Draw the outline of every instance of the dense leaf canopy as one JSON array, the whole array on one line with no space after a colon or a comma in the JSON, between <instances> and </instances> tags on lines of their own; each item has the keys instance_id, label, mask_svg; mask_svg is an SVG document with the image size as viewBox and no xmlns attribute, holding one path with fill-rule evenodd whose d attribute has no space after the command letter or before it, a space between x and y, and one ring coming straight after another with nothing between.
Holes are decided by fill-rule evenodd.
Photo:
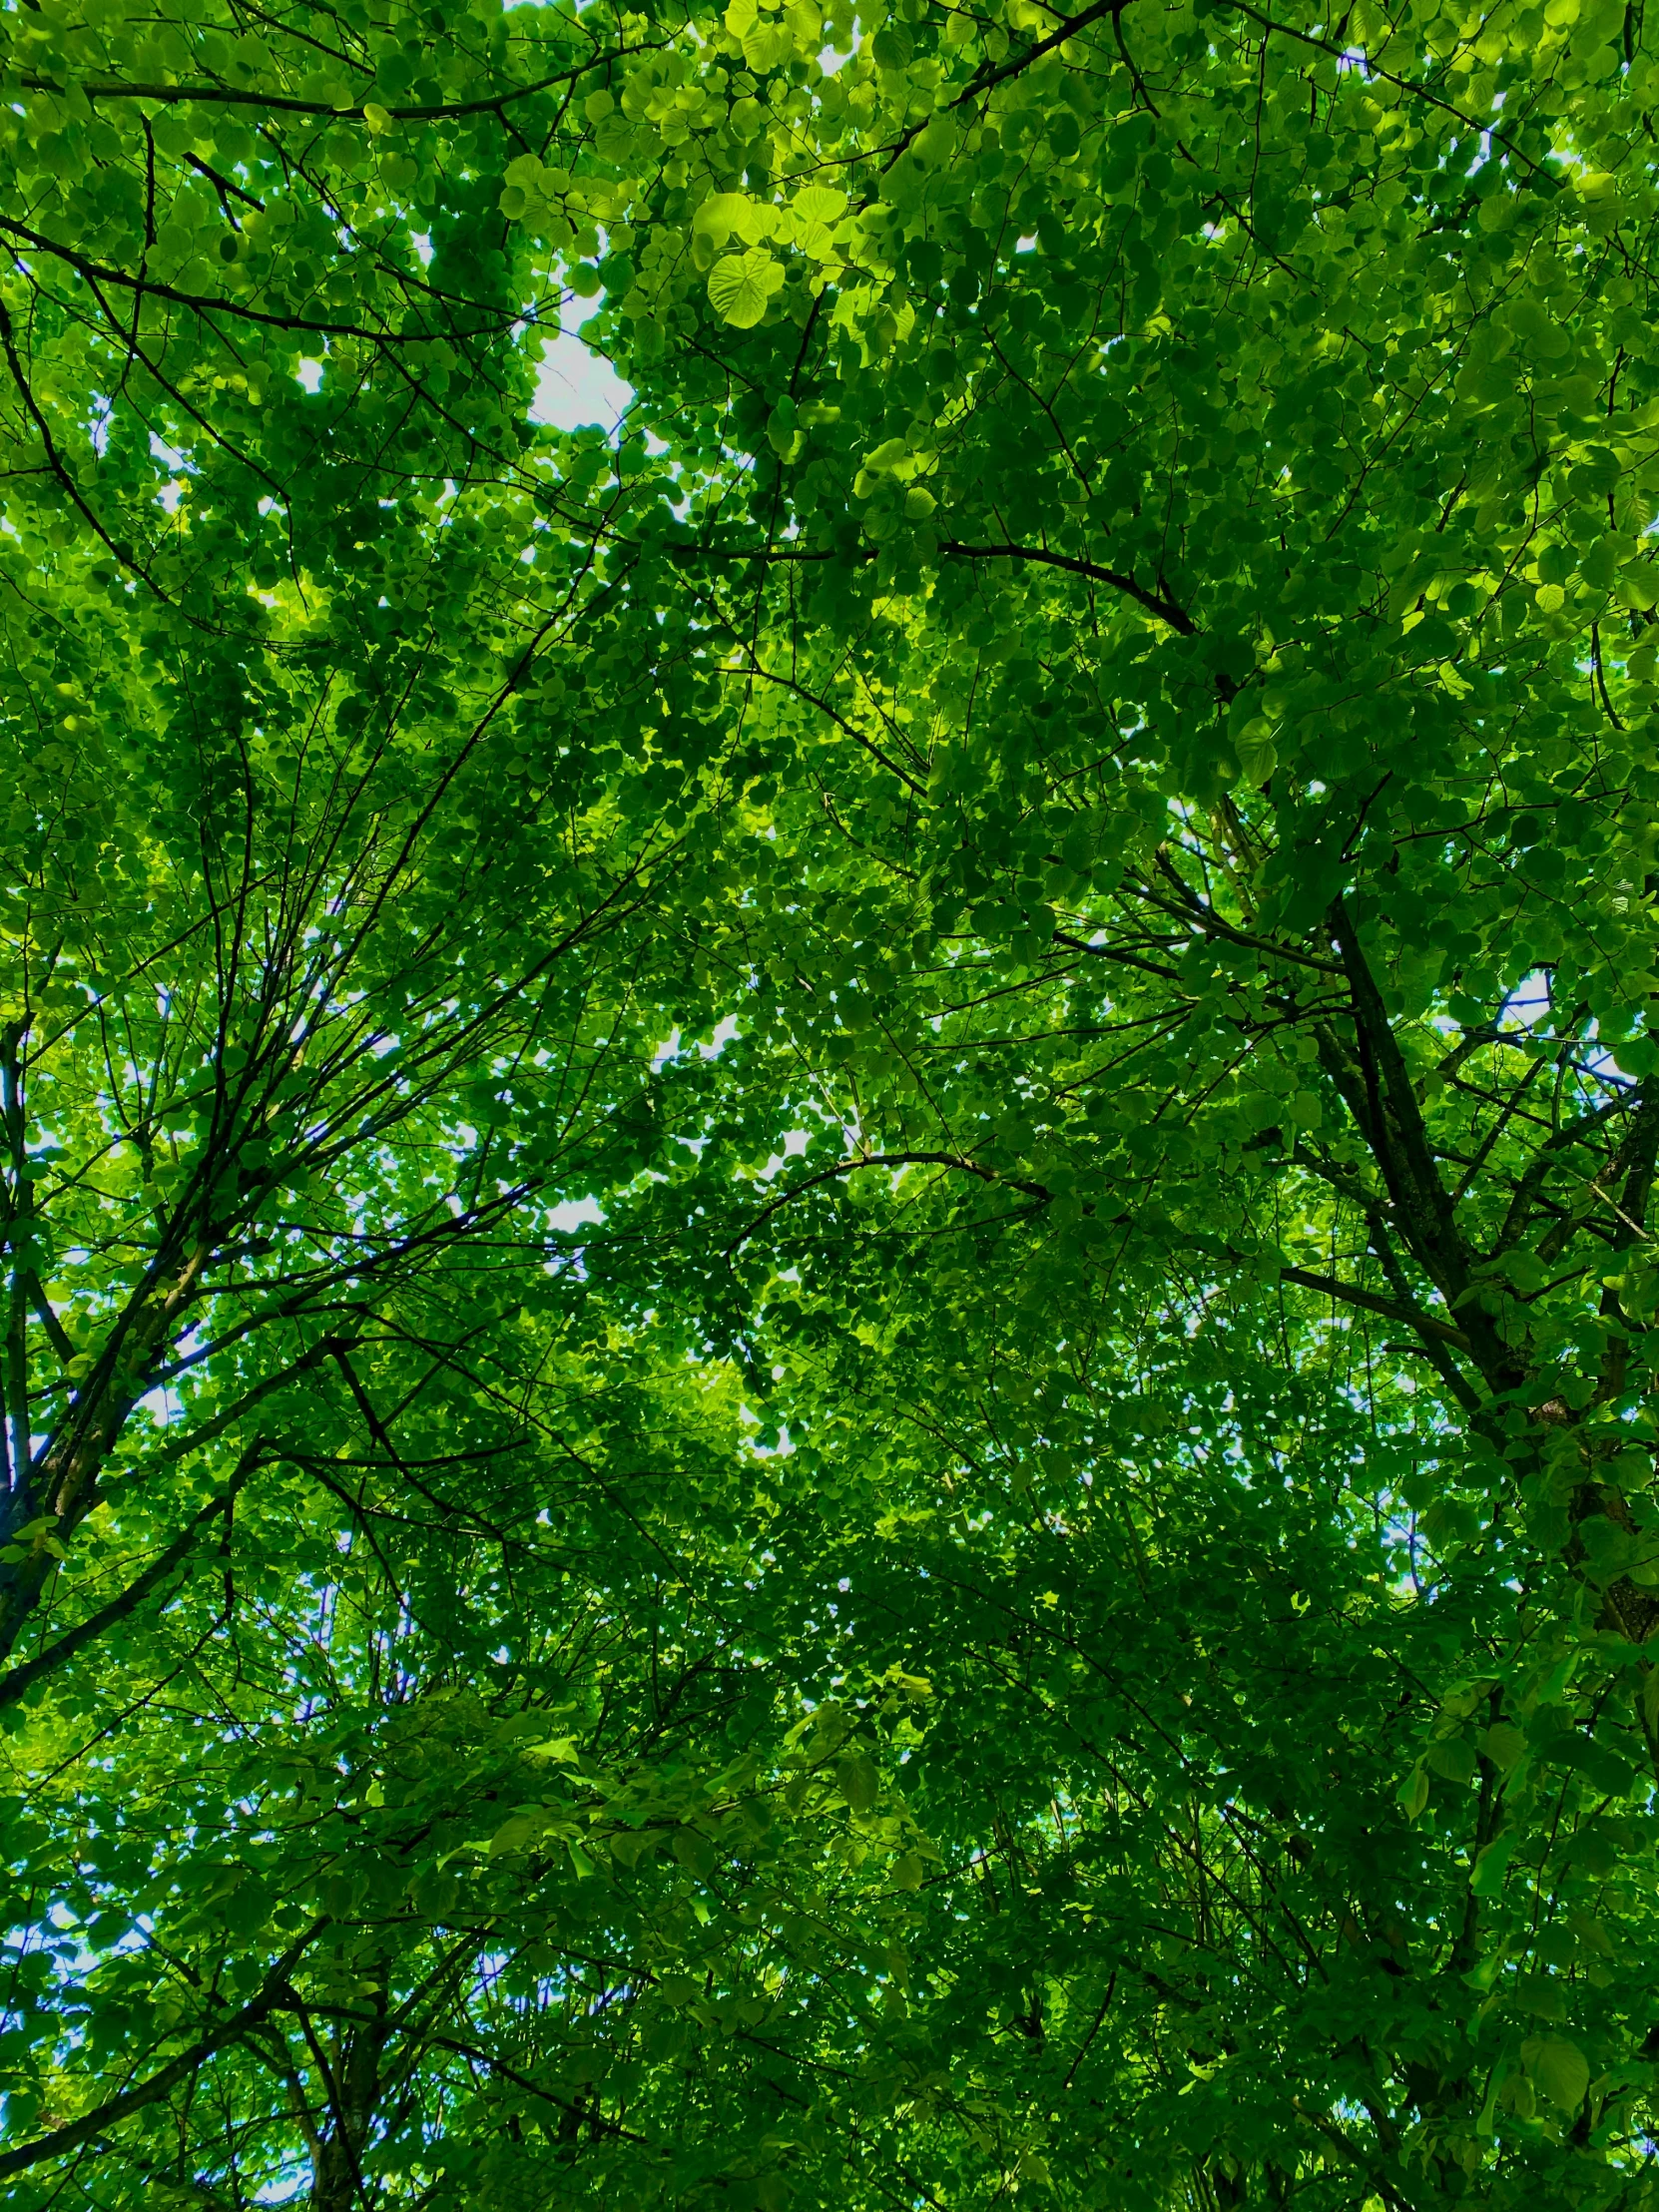
<instances>
[{"instance_id":1,"label":"dense leaf canopy","mask_svg":"<svg viewBox=\"0 0 1659 2212\"><path fill-rule=\"evenodd\" d=\"M405 0L10 0L0 12L0 2176L15 2207L882 2212L1650 2208L1659 2124L1659 1257L1650 1205L1658 1151L1659 55L1638 0L898 0L414 7ZM534 403L546 347L578 311L633 395L619 423L558 430Z\"/></svg>"}]
</instances>

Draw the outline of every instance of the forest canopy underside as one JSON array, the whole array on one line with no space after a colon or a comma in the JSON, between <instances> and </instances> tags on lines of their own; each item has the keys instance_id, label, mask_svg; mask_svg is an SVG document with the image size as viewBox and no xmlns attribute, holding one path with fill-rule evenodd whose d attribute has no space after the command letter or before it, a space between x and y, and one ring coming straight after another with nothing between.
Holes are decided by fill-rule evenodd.
<instances>
[{"instance_id":1,"label":"forest canopy underside","mask_svg":"<svg viewBox=\"0 0 1659 2212\"><path fill-rule=\"evenodd\" d=\"M1659 43L1638 0L876 0L405 5L405 0L5 0L0 24L0 2183L17 2212L560 2212L1659 2211ZM543 360L574 322L633 395L618 423L549 425Z\"/></svg>"}]
</instances>

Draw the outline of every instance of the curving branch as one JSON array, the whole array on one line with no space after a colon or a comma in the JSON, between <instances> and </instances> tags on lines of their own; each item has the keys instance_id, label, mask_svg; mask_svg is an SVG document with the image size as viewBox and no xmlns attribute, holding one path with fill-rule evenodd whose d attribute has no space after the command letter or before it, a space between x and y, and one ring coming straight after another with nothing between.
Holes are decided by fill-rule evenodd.
<instances>
[{"instance_id":1,"label":"curving branch","mask_svg":"<svg viewBox=\"0 0 1659 2212\"><path fill-rule=\"evenodd\" d=\"M152 2104L192 2077L211 2056L247 2035L284 2001L289 1974L328 1921L320 1917L284 1950L268 1972L257 1995L141 2083L49 2133L0 2154L0 2179L20 2173L100 2139L120 2122Z\"/></svg>"},{"instance_id":2,"label":"curving branch","mask_svg":"<svg viewBox=\"0 0 1659 2212\"><path fill-rule=\"evenodd\" d=\"M377 328L345 321L324 321L269 311L227 297L188 292L150 276L137 276L94 261L66 245L9 218L0 215L0 235L9 236L75 270L82 276L207 313L222 313L271 328L333 337L353 337L376 345L395 346L430 342L433 333L426 329L400 332L389 327ZM512 328L518 310L502 309L493 320L468 329L445 329L444 338L470 339Z\"/></svg>"},{"instance_id":3,"label":"curving branch","mask_svg":"<svg viewBox=\"0 0 1659 2212\"><path fill-rule=\"evenodd\" d=\"M1466 1354L1473 1349L1463 1331L1412 1308L1345 1282L1339 1278L1287 1265L1279 1270L1280 1280L1328 1296L1397 1323Z\"/></svg>"},{"instance_id":4,"label":"curving branch","mask_svg":"<svg viewBox=\"0 0 1659 2212\"><path fill-rule=\"evenodd\" d=\"M729 1259L779 1211L812 1189L864 1168L915 1165L935 1165L966 1173L990 1184L1006 1184L1045 1205L1053 1195L1045 1186L1001 1175L979 1163L954 1154L938 1152L905 1152L851 1156L800 1181L764 1208L723 1251L722 1257Z\"/></svg>"},{"instance_id":5,"label":"curving branch","mask_svg":"<svg viewBox=\"0 0 1659 2212\"><path fill-rule=\"evenodd\" d=\"M1024 563L1051 567L1106 585L1128 597L1185 637L1199 636L1199 626L1185 610L1161 592L1148 590L1129 575L1079 557L1011 544L970 545L948 540L937 548L941 557L972 559L1009 559Z\"/></svg>"},{"instance_id":6,"label":"curving branch","mask_svg":"<svg viewBox=\"0 0 1659 2212\"><path fill-rule=\"evenodd\" d=\"M264 1438L256 1438L240 1459L226 1488L201 1507L174 1539L126 1589L28 1661L13 1668L0 1678L0 1710L18 1701L38 1683L131 1614L187 1557L204 1525L223 1515L229 1525L239 1490L266 1454Z\"/></svg>"},{"instance_id":7,"label":"curving branch","mask_svg":"<svg viewBox=\"0 0 1659 2212\"><path fill-rule=\"evenodd\" d=\"M112 557L122 566L139 574L160 599L171 604L171 596L158 585L129 548L116 543L82 492L74 471L69 467L56 442L49 421L39 405L18 352L14 324L4 302L0 300L0 349L28 416L40 436L49 467L71 502ZM0 218L0 230L17 227Z\"/></svg>"},{"instance_id":8,"label":"curving branch","mask_svg":"<svg viewBox=\"0 0 1659 2212\"><path fill-rule=\"evenodd\" d=\"M1116 20L1130 0L1095 0L1093 4L1075 16L1062 21L1057 29L1021 53L996 65L984 64L953 102L952 106L962 106L1016 76L1090 25L1107 17Z\"/></svg>"},{"instance_id":9,"label":"curving branch","mask_svg":"<svg viewBox=\"0 0 1659 2212\"><path fill-rule=\"evenodd\" d=\"M1130 575L1083 558L1010 543L973 545L951 540L938 544L938 557L969 560L1004 559L1061 570L1104 585L1127 596L1183 636L1199 636L1201 628L1181 606L1159 591L1148 589ZM795 565L841 561L863 565L878 559L878 548L871 546L843 551L837 548L763 547L747 548L671 542L652 548L680 561L702 559L775 565Z\"/></svg>"},{"instance_id":10,"label":"curving branch","mask_svg":"<svg viewBox=\"0 0 1659 2212\"><path fill-rule=\"evenodd\" d=\"M253 107L264 113L287 113L327 119L332 122L365 122L371 102L344 106L260 90L245 90L219 85L188 85L87 79L76 86L92 104L102 100L139 100L171 105L208 104ZM571 68L528 84L469 101L387 107L378 111L394 122L434 122L490 113L552 89L579 81L582 77L639 54L662 50L662 42L645 42L638 45L606 50ZM60 80L26 71L17 80L22 89L62 97L67 87Z\"/></svg>"}]
</instances>

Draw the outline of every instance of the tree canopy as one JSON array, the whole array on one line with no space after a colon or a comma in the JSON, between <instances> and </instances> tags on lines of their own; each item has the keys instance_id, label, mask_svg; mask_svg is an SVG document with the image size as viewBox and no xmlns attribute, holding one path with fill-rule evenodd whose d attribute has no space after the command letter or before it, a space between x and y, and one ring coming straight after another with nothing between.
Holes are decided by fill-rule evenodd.
<instances>
[{"instance_id":1,"label":"tree canopy","mask_svg":"<svg viewBox=\"0 0 1659 2212\"><path fill-rule=\"evenodd\" d=\"M1659 2126L1659 935L1658 57L1638 0L955 0L416 6L401 0L13 0L0 14L0 2177L17 2208L835 2212L1651 2210ZM534 404L546 346L578 315L633 394L619 422L557 429Z\"/></svg>"}]
</instances>

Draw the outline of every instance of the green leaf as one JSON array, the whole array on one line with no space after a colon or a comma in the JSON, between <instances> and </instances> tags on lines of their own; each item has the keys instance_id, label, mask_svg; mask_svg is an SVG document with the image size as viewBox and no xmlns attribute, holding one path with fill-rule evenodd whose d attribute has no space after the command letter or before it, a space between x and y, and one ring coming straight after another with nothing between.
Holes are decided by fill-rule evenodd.
<instances>
[{"instance_id":1,"label":"green leaf","mask_svg":"<svg viewBox=\"0 0 1659 2212\"><path fill-rule=\"evenodd\" d=\"M1239 760L1241 776L1246 783L1255 786L1264 786L1271 780L1278 766L1278 751L1269 729L1264 725L1260 730L1250 726L1234 741Z\"/></svg>"},{"instance_id":2,"label":"green leaf","mask_svg":"<svg viewBox=\"0 0 1659 2212\"><path fill-rule=\"evenodd\" d=\"M1588 2089L1590 2074L1588 2062L1575 2044L1561 2037L1532 2038L1522 2045L1522 2060L1529 2075L1553 2105L1563 2113L1571 2114L1578 2110Z\"/></svg>"},{"instance_id":3,"label":"green leaf","mask_svg":"<svg viewBox=\"0 0 1659 2212\"><path fill-rule=\"evenodd\" d=\"M847 194L835 188L815 184L803 188L790 203L791 212L807 224L832 224L837 222L848 206Z\"/></svg>"},{"instance_id":4,"label":"green leaf","mask_svg":"<svg viewBox=\"0 0 1659 2212\"><path fill-rule=\"evenodd\" d=\"M868 1814L876 1802L878 1780L874 1763L865 1755L859 1754L839 1761L835 1770L836 1786L845 1803L854 1813Z\"/></svg>"},{"instance_id":5,"label":"green leaf","mask_svg":"<svg viewBox=\"0 0 1659 2212\"><path fill-rule=\"evenodd\" d=\"M770 299L785 279L782 265L763 249L753 249L743 254L728 255L716 263L708 276L707 290L712 307L725 322L739 328L750 328L760 322Z\"/></svg>"},{"instance_id":6,"label":"green leaf","mask_svg":"<svg viewBox=\"0 0 1659 2212\"><path fill-rule=\"evenodd\" d=\"M1470 1875L1470 1890L1476 1897L1485 1898L1501 1894L1505 1873L1516 1839L1514 1833L1507 1833L1484 1846L1479 1852Z\"/></svg>"},{"instance_id":7,"label":"green leaf","mask_svg":"<svg viewBox=\"0 0 1659 2212\"><path fill-rule=\"evenodd\" d=\"M681 1865L700 1879L704 1879L712 1872L716 1859L715 1847L707 1837L692 1829L682 1828L675 1833L672 1845L673 1855Z\"/></svg>"},{"instance_id":8,"label":"green leaf","mask_svg":"<svg viewBox=\"0 0 1659 2212\"><path fill-rule=\"evenodd\" d=\"M776 16L763 15L743 34L742 43L744 59L750 68L760 74L768 73L789 58L794 49L795 40L790 25Z\"/></svg>"},{"instance_id":9,"label":"green leaf","mask_svg":"<svg viewBox=\"0 0 1659 2212\"><path fill-rule=\"evenodd\" d=\"M914 51L914 40L908 28L903 22L888 21L876 31L871 42L871 55L877 69L896 72L907 68Z\"/></svg>"}]
</instances>

